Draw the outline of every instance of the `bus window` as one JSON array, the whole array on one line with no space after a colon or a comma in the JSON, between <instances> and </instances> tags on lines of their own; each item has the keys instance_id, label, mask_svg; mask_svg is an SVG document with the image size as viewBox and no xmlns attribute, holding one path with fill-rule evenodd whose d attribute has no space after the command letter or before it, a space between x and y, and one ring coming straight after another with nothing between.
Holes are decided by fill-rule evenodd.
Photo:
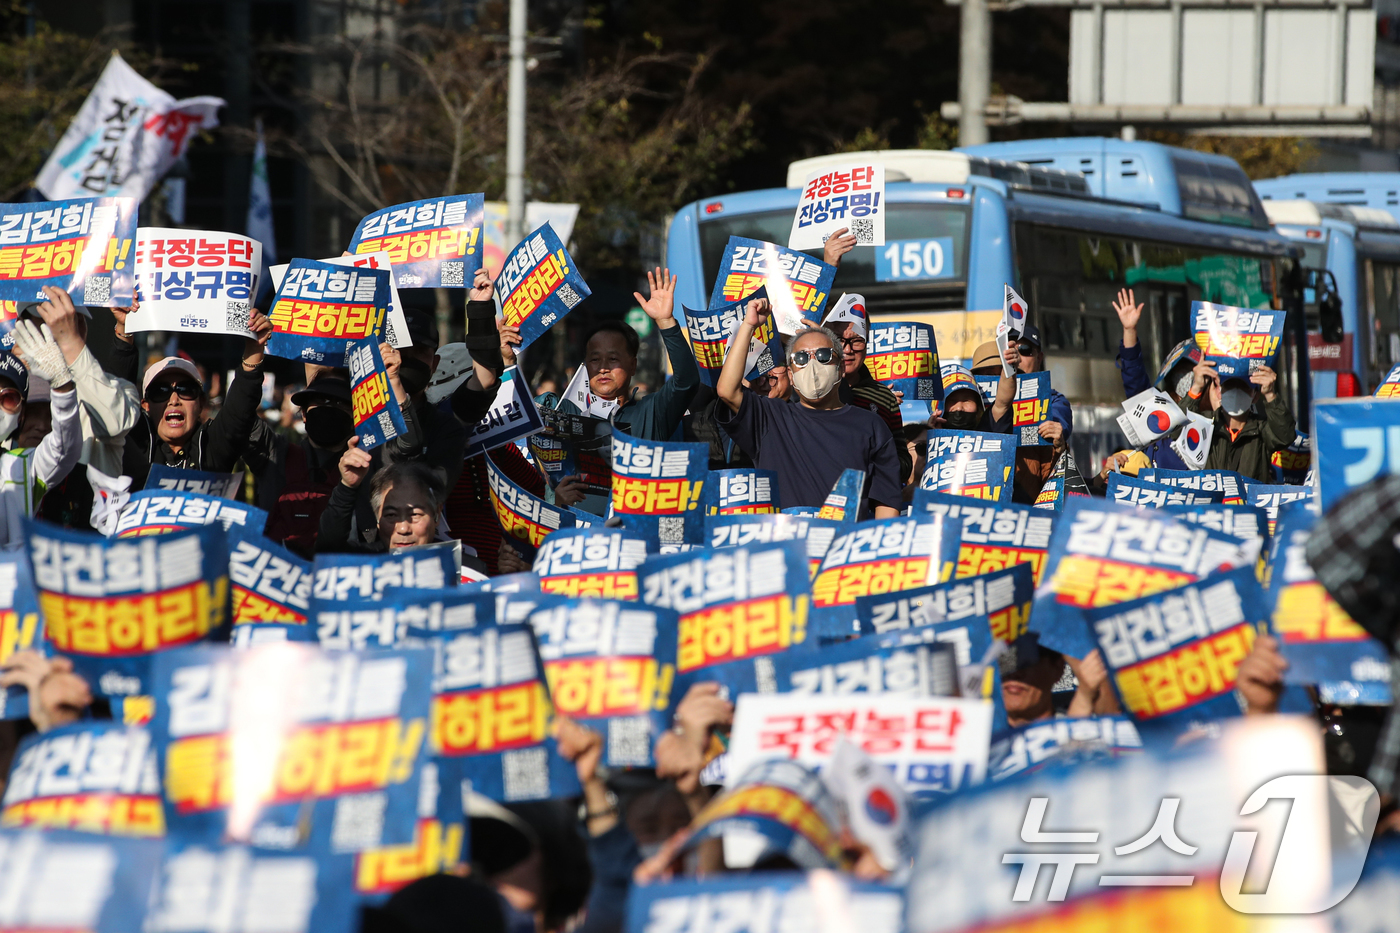
<instances>
[{"instance_id":1,"label":"bus window","mask_svg":"<svg viewBox=\"0 0 1400 933\"><path fill-rule=\"evenodd\" d=\"M888 204L885 247L857 247L843 256L832 292L859 290L876 283L886 286L932 286L960 285L966 282L967 244L969 209L955 205L905 202ZM786 245L793 221L792 209L725 216L699 223L703 267L709 283L715 282L724 250L730 236L741 236ZM810 255L821 259L821 250L807 250Z\"/></svg>"},{"instance_id":2,"label":"bus window","mask_svg":"<svg viewBox=\"0 0 1400 933\"><path fill-rule=\"evenodd\" d=\"M1400 265L1374 261L1370 261L1373 311L1372 326L1373 330L1370 349L1373 381L1378 383L1400 359Z\"/></svg>"}]
</instances>

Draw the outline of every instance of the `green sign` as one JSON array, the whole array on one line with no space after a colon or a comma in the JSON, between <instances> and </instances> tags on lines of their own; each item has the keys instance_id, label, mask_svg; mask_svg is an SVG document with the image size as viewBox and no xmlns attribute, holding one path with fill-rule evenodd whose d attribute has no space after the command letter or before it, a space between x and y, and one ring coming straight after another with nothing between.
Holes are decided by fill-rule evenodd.
<instances>
[{"instance_id":1,"label":"green sign","mask_svg":"<svg viewBox=\"0 0 1400 933\"><path fill-rule=\"evenodd\" d=\"M653 321L641 307L634 307L628 311L625 317L626 322L638 333L639 337L646 338L651 332L653 328Z\"/></svg>"}]
</instances>

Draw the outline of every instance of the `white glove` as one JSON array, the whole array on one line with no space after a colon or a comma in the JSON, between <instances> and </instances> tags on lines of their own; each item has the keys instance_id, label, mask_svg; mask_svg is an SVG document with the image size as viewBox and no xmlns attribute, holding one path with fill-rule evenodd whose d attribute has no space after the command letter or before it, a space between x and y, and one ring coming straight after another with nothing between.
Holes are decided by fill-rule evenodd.
<instances>
[{"instance_id":1,"label":"white glove","mask_svg":"<svg viewBox=\"0 0 1400 933\"><path fill-rule=\"evenodd\" d=\"M54 339L47 324L36 326L32 320L19 320L13 331L14 343L22 355L21 359L28 369L48 382L55 388L72 385L73 379L62 351Z\"/></svg>"}]
</instances>

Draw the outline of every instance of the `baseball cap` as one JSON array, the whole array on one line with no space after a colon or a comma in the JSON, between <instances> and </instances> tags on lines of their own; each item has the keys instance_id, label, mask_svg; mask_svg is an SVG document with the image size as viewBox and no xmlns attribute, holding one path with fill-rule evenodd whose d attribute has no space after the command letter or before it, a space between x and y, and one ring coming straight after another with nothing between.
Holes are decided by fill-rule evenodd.
<instances>
[{"instance_id":1,"label":"baseball cap","mask_svg":"<svg viewBox=\"0 0 1400 933\"><path fill-rule=\"evenodd\" d=\"M1042 347L1041 339L1038 327L1032 324L1027 323L1017 339L1023 339L1029 341L1038 348Z\"/></svg>"},{"instance_id":2,"label":"baseball cap","mask_svg":"<svg viewBox=\"0 0 1400 933\"><path fill-rule=\"evenodd\" d=\"M186 374L192 378L194 382L202 386L203 380L196 366L189 361L179 357L170 356L162 359L148 367L143 377L142 388L143 396L153 380L169 370L177 370Z\"/></svg>"},{"instance_id":3,"label":"baseball cap","mask_svg":"<svg viewBox=\"0 0 1400 933\"><path fill-rule=\"evenodd\" d=\"M429 403L436 404L449 396L468 379L472 372L473 360L464 342L454 342L440 347L437 351L439 362L426 389L426 398Z\"/></svg>"},{"instance_id":4,"label":"baseball cap","mask_svg":"<svg viewBox=\"0 0 1400 933\"><path fill-rule=\"evenodd\" d=\"M348 405L352 404L352 391L348 380L333 371L324 371L317 375L307 387L291 396L292 404L303 408L322 400L340 401Z\"/></svg>"},{"instance_id":5,"label":"baseball cap","mask_svg":"<svg viewBox=\"0 0 1400 933\"><path fill-rule=\"evenodd\" d=\"M854 336L867 340L869 329L864 297L858 294L851 293L840 296L823 322L826 325L850 323Z\"/></svg>"},{"instance_id":6,"label":"baseball cap","mask_svg":"<svg viewBox=\"0 0 1400 933\"><path fill-rule=\"evenodd\" d=\"M1002 358L995 341L988 341L979 345L975 351L971 367L973 371L988 366L995 366L1000 368L1002 364Z\"/></svg>"},{"instance_id":7,"label":"baseball cap","mask_svg":"<svg viewBox=\"0 0 1400 933\"><path fill-rule=\"evenodd\" d=\"M961 389L970 389L981 399L981 391L971 372L965 367L959 364L947 364L941 368L941 376L943 384L945 401L951 392Z\"/></svg>"},{"instance_id":8,"label":"baseball cap","mask_svg":"<svg viewBox=\"0 0 1400 933\"><path fill-rule=\"evenodd\" d=\"M29 372L26 366L10 352L0 352L0 376L7 378L14 383L27 402L29 392Z\"/></svg>"}]
</instances>

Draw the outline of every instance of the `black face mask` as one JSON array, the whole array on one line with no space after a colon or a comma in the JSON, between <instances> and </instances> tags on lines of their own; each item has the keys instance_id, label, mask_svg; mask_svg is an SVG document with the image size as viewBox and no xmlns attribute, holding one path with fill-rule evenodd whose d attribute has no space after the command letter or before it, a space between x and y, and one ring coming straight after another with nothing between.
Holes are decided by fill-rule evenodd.
<instances>
[{"instance_id":1,"label":"black face mask","mask_svg":"<svg viewBox=\"0 0 1400 933\"><path fill-rule=\"evenodd\" d=\"M405 391L411 396L416 395L427 387L432 375L430 367L418 360L412 359L402 359L399 370L399 377Z\"/></svg>"},{"instance_id":2,"label":"black face mask","mask_svg":"<svg viewBox=\"0 0 1400 933\"><path fill-rule=\"evenodd\" d=\"M354 422L351 413L324 404L307 410L304 414L307 436L318 447L333 450L344 445L354 431Z\"/></svg>"},{"instance_id":3,"label":"black face mask","mask_svg":"<svg viewBox=\"0 0 1400 933\"><path fill-rule=\"evenodd\" d=\"M980 422L982 413L974 411L970 412L960 410L950 412L945 415L945 419L950 427L956 430L975 430Z\"/></svg>"}]
</instances>

